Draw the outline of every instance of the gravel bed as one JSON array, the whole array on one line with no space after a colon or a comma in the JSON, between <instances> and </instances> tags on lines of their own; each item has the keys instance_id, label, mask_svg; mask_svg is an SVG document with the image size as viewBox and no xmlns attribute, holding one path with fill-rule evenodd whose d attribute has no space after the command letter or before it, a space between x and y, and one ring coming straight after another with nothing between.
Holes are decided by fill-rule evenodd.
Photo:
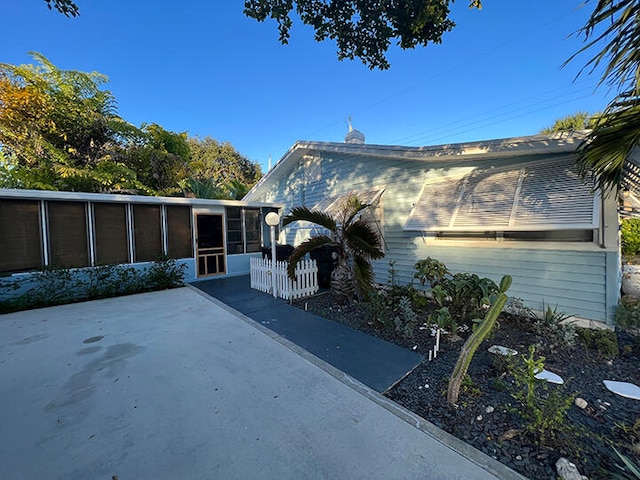
<instances>
[{"instance_id":1,"label":"gravel bed","mask_svg":"<svg viewBox=\"0 0 640 480\"><path fill-rule=\"evenodd\" d=\"M640 401L622 397L606 390L602 380L626 381L640 386L640 349L636 339L618 332L621 355L608 359L588 348L579 340L571 347L559 348L535 333L530 320L525 320L502 313L494 336L483 343L472 360L469 373L473 385L461 393L458 408L451 408L446 401L447 384L463 340L449 341L445 335L441 341L441 351L433 362L426 360L384 395L531 479L556 479L555 462L564 456L577 465L581 473L592 479L610 478L610 471L618 461L611 446L638 460L640 445ZM512 396L515 386L512 377L507 373L503 360L486 351L493 344L504 345L526 355L529 345L537 345L537 353L545 357L545 368L561 376L566 384L559 387L565 395L577 395L589 404L584 410L572 405L567 414L567 432L556 439L540 443L524 429L525 423L519 413L520 403ZM329 293L293 302L301 308L421 353L426 357L435 344L428 328L415 328L413 337L406 339L392 333L377 331L367 320L365 305L355 303L341 307L332 304ZM422 323L427 315L423 312L419 318Z\"/></svg>"}]
</instances>

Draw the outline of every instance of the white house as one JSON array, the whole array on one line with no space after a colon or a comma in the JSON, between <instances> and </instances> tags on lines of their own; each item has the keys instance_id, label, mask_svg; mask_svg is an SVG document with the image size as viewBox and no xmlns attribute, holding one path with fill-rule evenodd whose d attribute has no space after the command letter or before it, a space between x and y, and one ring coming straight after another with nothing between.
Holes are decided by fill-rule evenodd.
<instances>
[{"instance_id":1,"label":"white house","mask_svg":"<svg viewBox=\"0 0 640 480\"><path fill-rule=\"evenodd\" d=\"M368 204L371 221L376 223L385 240L386 258L373 263L377 281L384 284L388 279L389 261L395 261L395 270L402 282L412 282L414 262L430 256L442 261L453 271L465 271L498 280L506 273L514 277L510 295L520 298L533 309L540 310L544 304L581 319L613 323L613 308L618 304L620 270L617 201L614 195L605 195L582 182L574 167L576 147L583 137L579 134L545 135L426 147L408 147L364 144L364 135L354 136L351 131L345 143L298 141L245 197L244 201L283 204L285 214L292 206L301 205L325 210L338 203L341 196L356 192ZM297 244L309 235L309 226L294 225L282 230L280 241Z\"/></svg>"}]
</instances>

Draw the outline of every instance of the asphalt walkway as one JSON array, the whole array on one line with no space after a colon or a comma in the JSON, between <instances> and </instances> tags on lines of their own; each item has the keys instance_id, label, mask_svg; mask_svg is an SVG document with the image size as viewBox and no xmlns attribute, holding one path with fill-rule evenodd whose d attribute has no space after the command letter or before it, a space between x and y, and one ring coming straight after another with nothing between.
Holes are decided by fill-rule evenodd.
<instances>
[{"instance_id":1,"label":"asphalt walkway","mask_svg":"<svg viewBox=\"0 0 640 480\"><path fill-rule=\"evenodd\" d=\"M292 306L284 300L275 298L271 295L250 288L250 276L238 276L195 282L192 285L289 340L340 370L379 392L383 392L409 372L423 360L423 356L411 351Z\"/></svg>"},{"instance_id":2,"label":"asphalt walkway","mask_svg":"<svg viewBox=\"0 0 640 480\"><path fill-rule=\"evenodd\" d=\"M22 312L0 316L0 478L26 480L61 479L145 480L203 479L448 479L481 480L521 478L508 468L445 433L285 339L220 302L190 288L177 289Z\"/></svg>"}]
</instances>

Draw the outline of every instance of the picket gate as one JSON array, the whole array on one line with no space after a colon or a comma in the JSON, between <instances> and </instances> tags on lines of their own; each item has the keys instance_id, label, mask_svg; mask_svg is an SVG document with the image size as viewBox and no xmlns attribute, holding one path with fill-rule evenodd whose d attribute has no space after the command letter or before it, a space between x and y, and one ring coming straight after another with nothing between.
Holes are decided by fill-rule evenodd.
<instances>
[{"instance_id":1,"label":"picket gate","mask_svg":"<svg viewBox=\"0 0 640 480\"><path fill-rule=\"evenodd\" d=\"M272 268L272 259L255 257L250 259L250 270L251 288L268 293L273 293L273 286L275 282L277 296L286 300L291 300L312 295L318 291L319 287L318 285L317 274L318 269L315 260L303 260L299 262L296 268L296 280L292 281L287 274L287 267L288 265L286 261L275 261L275 268Z\"/></svg>"}]
</instances>

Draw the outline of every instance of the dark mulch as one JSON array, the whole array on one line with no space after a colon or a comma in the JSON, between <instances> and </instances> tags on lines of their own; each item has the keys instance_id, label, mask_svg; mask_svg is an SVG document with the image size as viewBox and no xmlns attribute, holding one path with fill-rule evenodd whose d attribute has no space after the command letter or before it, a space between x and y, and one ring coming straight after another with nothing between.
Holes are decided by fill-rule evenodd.
<instances>
[{"instance_id":1,"label":"dark mulch","mask_svg":"<svg viewBox=\"0 0 640 480\"><path fill-rule=\"evenodd\" d=\"M621 355L609 359L587 347L579 340L571 347L559 347L549 338L543 338L534 331L531 320L511 316L503 313L493 337L484 342L474 357L469 370L472 386L461 393L458 408L451 408L446 401L447 384L463 341L450 342L444 336L437 360L424 362L385 394L389 398L531 479L556 479L555 463L561 457L567 457L578 466L581 473L592 479L611 478L607 471L614 468L613 464L619 462L612 449L612 445L638 461L632 445L640 446L640 401L625 398L609 392L603 385L602 380L625 381L640 385L640 350L632 337L623 333L618 334ZM547 440L542 444L524 430L525 422L519 414L520 403L512 396L515 386L502 358L487 352L487 348L494 344L510 347L525 355L530 344L537 345L537 353L545 357L545 368L561 376L565 381L563 392L567 395L576 395L589 403L584 411L573 404L569 410L565 421L568 431L555 440ZM341 307L333 304L328 293L296 302L299 306L317 314L416 351L427 357L435 342L428 328L415 328L413 337L405 339L391 332L380 331L368 322L367 305L355 303ZM427 319L423 311L419 325Z\"/></svg>"}]
</instances>

